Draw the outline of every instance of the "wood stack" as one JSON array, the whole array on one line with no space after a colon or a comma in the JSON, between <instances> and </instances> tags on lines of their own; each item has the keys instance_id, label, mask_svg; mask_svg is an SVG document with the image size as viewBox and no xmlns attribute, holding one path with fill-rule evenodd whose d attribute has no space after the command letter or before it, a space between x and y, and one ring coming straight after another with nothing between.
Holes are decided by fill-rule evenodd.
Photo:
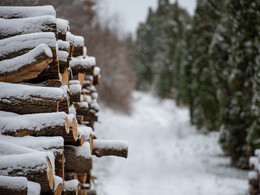
<instances>
[{"instance_id":1,"label":"wood stack","mask_svg":"<svg viewBox=\"0 0 260 195\"><path fill-rule=\"evenodd\" d=\"M97 101L98 97L96 87L100 82L100 68L96 66L95 58L87 55L87 50L83 37L74 35L70 32L69 21L56 18L56 12L52 6L45 6L27 7L0 7L0 194L82 194L92 193L91 184L92 155L99 157L110 155L127 158L128 146L125 141L101 140L97 139L94 129L94 125L98 118L99 107Z\"/></svg>"},{"instance_id":2,"label":"wood stack","mask_svg":"<svg viewBox=\"0 0 260 195\"><path fill-rule=\"evenodd\" d=\"M249 191L250 193L250 195L258 195L260 192L260 184L259 186L260 178L260 149L256 149L255 152L255 156L251 156L249 160L249 165L251 170L249 171L248 176L249 183L250 187Z\"/></svg>"}]
</instances>

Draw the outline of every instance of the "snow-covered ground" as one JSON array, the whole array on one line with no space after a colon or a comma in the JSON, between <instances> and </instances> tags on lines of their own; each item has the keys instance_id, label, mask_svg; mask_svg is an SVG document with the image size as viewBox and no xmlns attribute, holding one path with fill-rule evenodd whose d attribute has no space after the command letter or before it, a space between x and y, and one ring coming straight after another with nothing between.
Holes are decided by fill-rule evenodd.
<instances>
[{"instance_id":1,"label":"snow-covered ground","mask_svg":"<svg viewBox=\"0 0 260 195\"><path fill-rule=\"evenodd\" d=\"M196 131L196 129L189 124L189 114L187 109L177 107L174 101L168 100L161 101L149 94L138 92L134 92L133 113L130 117L104 108L100 113L100 119L102 124L96 124L96 131L99 138L110 139L122 139L129 142L129 150L128 159L112 157L103 157L99 159L95 158L94 169L93 175L97 177L96 187L98 195L239 195L245 194L248 189L247 178L247 172L239 170L229 167L229 159L224 157L221 149L218 143L218 133L213 133L209 135L203 135Z\"/></svg>"}]
</instances>

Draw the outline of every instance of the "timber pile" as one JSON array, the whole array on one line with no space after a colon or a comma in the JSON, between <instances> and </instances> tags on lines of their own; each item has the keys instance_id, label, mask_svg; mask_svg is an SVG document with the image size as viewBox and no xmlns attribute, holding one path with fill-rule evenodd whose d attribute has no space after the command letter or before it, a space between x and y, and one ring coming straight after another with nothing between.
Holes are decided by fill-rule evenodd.
<instances>
[{"instance_id":1,"label":"timber pile","mask_svg":"<svg viewBox=\"0 0 260 195\"><path fill-rule=\"evenodd\" d=\"M93 127L98 120L98 94L95 88L101 81L100 68L96 66L95 58L88 56L84 38L71 34L68 20L56 18L56 13L53 6L43 6L31 7L0 7L0 194L69 194L95 194L90 181L94 178L91 174L93 155L100 157L109 155L127 158L128 150L128 145L125 141L111 140L98 140Z\"/></svg>"}]
</instances>

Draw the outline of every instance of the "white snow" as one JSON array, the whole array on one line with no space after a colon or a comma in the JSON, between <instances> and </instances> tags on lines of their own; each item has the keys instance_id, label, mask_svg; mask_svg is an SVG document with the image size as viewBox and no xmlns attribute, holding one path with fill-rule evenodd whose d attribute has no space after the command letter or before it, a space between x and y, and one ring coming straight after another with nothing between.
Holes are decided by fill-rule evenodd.
<instances>
[{"instance_id":1,"label":"white snow","mask_svg":"<svg viewBox=\"0 0 260 195\"><path fill-rule=\"evenodd\" d=\"M79 181L75 179L67 181L64 181L63 190L64 191L71 191L76 190L78 185L79 185Z\"/></svg>"},{"instance_id":2,"label":"white snow","mask_svg":"<svg viewBox=\"0 0 260 195\"><path fill-rule=\"evenodd\" d=\"M56 17L56 11L55 11L53 6L51 5L48 5L44 6L1 6L0 9L0 18L7 18L5 19L14 18L22 18L39 16L50 15L54 17Z\"/></svg>"},{"instance_id":3,"label":"white snow","mask_svg":"<svg viewBox=\"0 0 260 195\"><path fill-rule=\"evenodd\" d=\"M41 190L41 188L40 184L39 184L35 182L28 181L28 191L27 195L39 195Z\"/></svg>"},{"instance_id":4,"label":"white snow","mask_svg":"<svg viewBox=\"0 0 260 195\"><path fill-rule=\"evenodd\" d=\"M58 18L57 19L57 28L58 32L63 32L66 33L69 29L70 31L69 22L69 21L64 19Z\"/></svg>"},{"instance_id":5,"label":"white snow","mask_svg":"<svg viewBox=\"0 0 260 195\"><path fill-rule=\"evenodd\" d=\"M63 184L63 179L61 177L54 175L54 191L56 191L57 187L61 184Z\"/></svg>"},{"instance_id":6,"label":"white snow","mask_svg":"<svg viewBox=\"0 0 260 195\"><path fill-rule=\"evenodd\" d=\"M69 88L71 94L74 94L81 93L81 88L83 87L79 84L72 84L74 85L70 85Z\"/></svg>"},{"instance_id":7,"label":"white snow","mask_svg":"<svg viewBox=\"0 0 260 195\"><path fill-rule=\"evenodd\" d=\"M128 149L128 143L126 141L120 140L104 140L96 139L94 140L93 141L93 148L100 149L114 149L119 150Z\"/></svg>"},{"instance_id":8,"label":"white snow","mask_svg":"<svg viewBox=\"0 0 260 195\"><path fill-rule=\"evenodd\" d=\"M95 66L94 69L94 76L98 76L100 73L100 67Z\"/></svg>"},{"instance_id":9,"label":"white snow","mask_svg":"<svg viewBox=\"0 0 260 195\"><path fill-rule=\"evenodd\" d=\"M79 107L83 107L88 109L88 107L89 107L87 102L77 102L77 104Z\"/></svg>"},{"instance_id":10,"label":"white snow","mask_svg":"<svg viewBox=\"0 0 260 195\"><path fill-rule=\"evenodd\" d=\"M52 56L52 52L50 48L45 44L40 44L29 52L25 54L14 58L1 61L0 60L0 65L1 69L0 70L0 74L3 74L8 72L17 71L24 66L29 64L35 61L37 56L42 53L44 53L49 57L51 58Z\"/></svg>"},{"instance_id":11,"label":"white snow","mask_svg":"<svg viewBox=\"0 0 260 195\"><path fill-rule=\"evenodd\" d=\"M0 187L4 187L10 189L18 190L22 190L26 189L28 185L28 181L26 177L16 177L4 176L0 176Z\"/></svg>"},{"instance_id":12,"label":"white snow","mask_svg":"<svg viewBox=\"0 0 260 195\"><path fill-rule=\"evenodd\" d=\"M70 79L69 84L72 85L80 84L80 81L78 80L71 80Z\"/></svg>"},{"instance_id":13,"label":"white snow","mask_svg":"<svg viewBox=\"0 0 260 195\"><path fill-rule=\"evenodd\" d=\"M21 154L37 152L37 150L30 149L22 146L20 145L15 144L7 142L8 141L0 141L0 156L7 155L17 154Z\"/></svg>"},{"instance_id":14,"label":"white snow","mask_svg":"<svg viewBox=\"0 0 260 195\"><path fill-rule=\"evenodd\" d=\"M90 145L88 142L86 142L81 146L65 146L68 147L73 148L75 151L75 153L77 156L81 156L85 158L85 159L89 159L91 158Z\"/></svg>"},{"instance_id":15,"label":"white snow","mask_svg":"<svg viewBox=\"0 0 260 195\"><path fill-rule=\"evenodd\" d=\"M67 51L58 50L58 59L63 62L67 62L69 54Z\"/></svg>"},{"instance_id":16,"label":"white snow","mask_svg":"<svg viewBox=\"0 0 260 195\"><path fill-rule=\"evenodd\" d=\"M96 133L91 129L93 128L84 125L80 125L79 123L78 128L78 133L81 137L82 134L84 136L84 140L87 141L89 140L90 135L92 135L92 137L96 137Z\"/></svg>"},{"instance_id":17,"label":"white snow","mask_svg":"<svg viewBox=\"0 0 260 195\"><path fill-rule=\"evenodd\" d=\"M96 100L98 99L98 93L94 92L91 94L91 97Z\"/></svg>"},{"instance_id":18,"label":"white snow","mask_svg":"<svg viewBox=\"0 0 260 195\"><path fill-rule=\"evenodd\" d=\"M76 110L74 106L75 105L71 105L69 108L69 113L74 115L75 117L76 115Z\"/></svg>"},{"instance_id":19,"label":"white snow","mask_svg":"<svg viewBox=\"0 0 260 195\"><path fill-rule=\"evenodd\" d=\"M0 90L1 88L0 98L4 99L13 97L21 99L30 99L33 97L42 96L40 97L47 98L52 98L54 99L61 100L64 95L66 95L66 93L62 88L50 87L46 87L32 86L20 84L15 84L0 82Z\"/></svg>"},{"instance_id":20,"label":"white snow","mask_svg":"<svg viewBox=\"0 0 260 195\"><path fill-rule=\"evenodd\" d=\"M44 151L51 148L56 149L64 146L64 139L61 137L35 137L31 136L19 137L6 136L0 135L0 141L8 142L23 146L27 148L28 148L40 151Z\"/></svg>"},{"instance_id":21,"label":"white snow","mask_svg":"<svg viewBox=\"0 0 260 195\"><path fill-rule=\"evenodd\" d=\"M100 139L111 139L109 138L124 140L129 143L128 159L109 157L104 157L100 159L94 158L94 170L93 174L99 179L95 181L98 195L159 195L244 195L248 189L247 171L238 170L229 166L229 158L225 157L218 142L219 133L212 133L205 135L198 132L195 128L190 125L188 109L177 107L174 101L168 100L161 101L146 93L134 92L133 111L131 116L121 114L102 107L99 118L102 124L96 122L95 131Z\"/></svg>"},{"instance_id":22,"label":"white snow","mask_svg":"<svg viewBox=\"0 0 260 195\"><path fill-rule=\"evenodd\" d=\"M43 128L54 127L57 125L65 125L65 119L68 115L64 112L55 112L51 113L47 113L31 114L21 115L10 117L2 117L0 116L0 133L16 131L18 129L26 129L36 131L38 131Z\"/></svg>"},{"instance_id":23,"label":"white snow","mask_svg":"<svg viewBox=\"0 0 260 195\"><path fill-rule=\"evenodd\" d=\"M17 19L8 20L6 19L0 19L0 31L2 35L7 35L11 34L13 35L20 34L24 34L40 32L48 32L48 31L52 32L53 29L49 26L46 25L52 24L56 24L56 18L52 16L48 15L45 16L40 16L27 18Z\"/></svg>"},{"instance_id":24,"label":"white snow","mask_svg":"<svg viewBox=\"0 0 260 195\"><path fill-rule=\"evenodd\" d=\"M251 167L252 166L256 168L257 168L258 163L259 165L259 161L258 157L252 156L249 158L249 166Z\"/></svg>"},{"instance_id":25,"label":"white snow","mask_svg":"<svg viewBox=\"0 0 260 195\"><path fill-rule=\"evenodd\" d=\"M67 32L66 36L66 40L72 44L74 41L74 46L78 47L82 46L80 47L84 46L84 38L81 36L74 35L70 32Z\"/></svg>"},{"instance_id":26,"label":"white snow","mask_svg":"<svg viewBox=\"0 0 260 195\"><path fill-rule=\"evenodd\" d=\"M258 175L257 171L249 171L248 174L248 179L251 179L249 180L254 179L258 179Z\"/></svg>"},{"instance_id":27,"label":"white snow","mask_svg":"<svg viewBox=\"0 0 260 195\"><path fill-rule=\"evenodd\" d=\"M28 49L32 49L42 43L46 44L49 47L54 48L56 45L56 41L55 34L52 32L41 32L39 33L33 33L21 35L14 36L9 38L0 40L0 56L4 56L11 52L15 52L25 48Z\"/></svg>"},{"instance_id":28,"label":"white snow","mask_svg":"<svg viewBox=\"0 0 260 195\"><path fill-rule=\"evenodd\" d=\"M86 57L87 53L87 48L88 47L84 46L83 51L83 56Z\"/></svg>"},{"instance_id":29,"label":"white snow","mask_svg":"<svg viewBox=\"0 0 260 195\"><path fill-rule=\"evenodd\" d=\"M71 68L74 67L80 66L84 67L89 68L95 65L96 63L95 57L92 57L86 56L86 58L82 59L84 58L73 58L72 56L70 63Z\"/></svg>"},{"instance_id":30,"label":"white snow","mask_svg":"<svg viewBox=\"0 0 260 195\"><path fill-rule=\"evenodd\" d=\"M70 47L70 45L68 41L58 40L58 48L61 50L66 50L67 51Z\"/></svg>"},{"instance_id":31,"label":"white snow","mask_svg":"<svg viewBox=\"0 0 260 195\"><path fill-rule=\"evenodd\" d=\"M254 152L255 156L260 157L260 149L256 149Z\"/></svg>"}]
</instances>

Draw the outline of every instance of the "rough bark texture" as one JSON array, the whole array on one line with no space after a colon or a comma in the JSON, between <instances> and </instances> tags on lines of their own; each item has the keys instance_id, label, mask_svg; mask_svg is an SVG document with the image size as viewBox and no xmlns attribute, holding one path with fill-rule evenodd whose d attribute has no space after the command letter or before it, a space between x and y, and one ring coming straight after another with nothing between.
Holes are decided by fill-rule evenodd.
<instances>
[{"instance_id":1,"label":"rough bark texture","mask_svg":"<svg viewBox=\"0 0 260 195\"><path fill-rule=\"evenodd\" d=\"M22 190L16 189L12 189L8 188L8 186L5 187L1 186L0 189L0 195L27 195L28 188L27 190L27 188Z\"/></svg>"},{"instance_id":2,"label":"rough bark texture","mask_svg":"<svg viewBox=\"0 0 260 195\"><path fill-rule=\"evenodd\" d=\"M73 54L72 53L73 57L83 56L84 50L84 46L76 46L78 47L74 47Z\"/></svg>"},{"instance_id":3,"label":"rough bark texture","mask_svg":"<svg viewBox=\"0 0 260 195\"><path fill-rule=\"evenodd\" d=\"M92 168L92 159L90 158L85 158L81 156L77 155L75 148L76 147L65 146L65 171L71 172L84 173L88 173Z\"/></svg>"},{"instance_id":4,"label":"rough bark texture","mask_svg":"<svg viewBox=\"0 0 260 195\"><path fill-rule=\"evenodd\" d=\"M79 102L76 103L74 103L74 106L76 110L77 114L77 115L81 115L86 116L88 114L89 110L90 109Z\"/></svg>"}]
</instances>

